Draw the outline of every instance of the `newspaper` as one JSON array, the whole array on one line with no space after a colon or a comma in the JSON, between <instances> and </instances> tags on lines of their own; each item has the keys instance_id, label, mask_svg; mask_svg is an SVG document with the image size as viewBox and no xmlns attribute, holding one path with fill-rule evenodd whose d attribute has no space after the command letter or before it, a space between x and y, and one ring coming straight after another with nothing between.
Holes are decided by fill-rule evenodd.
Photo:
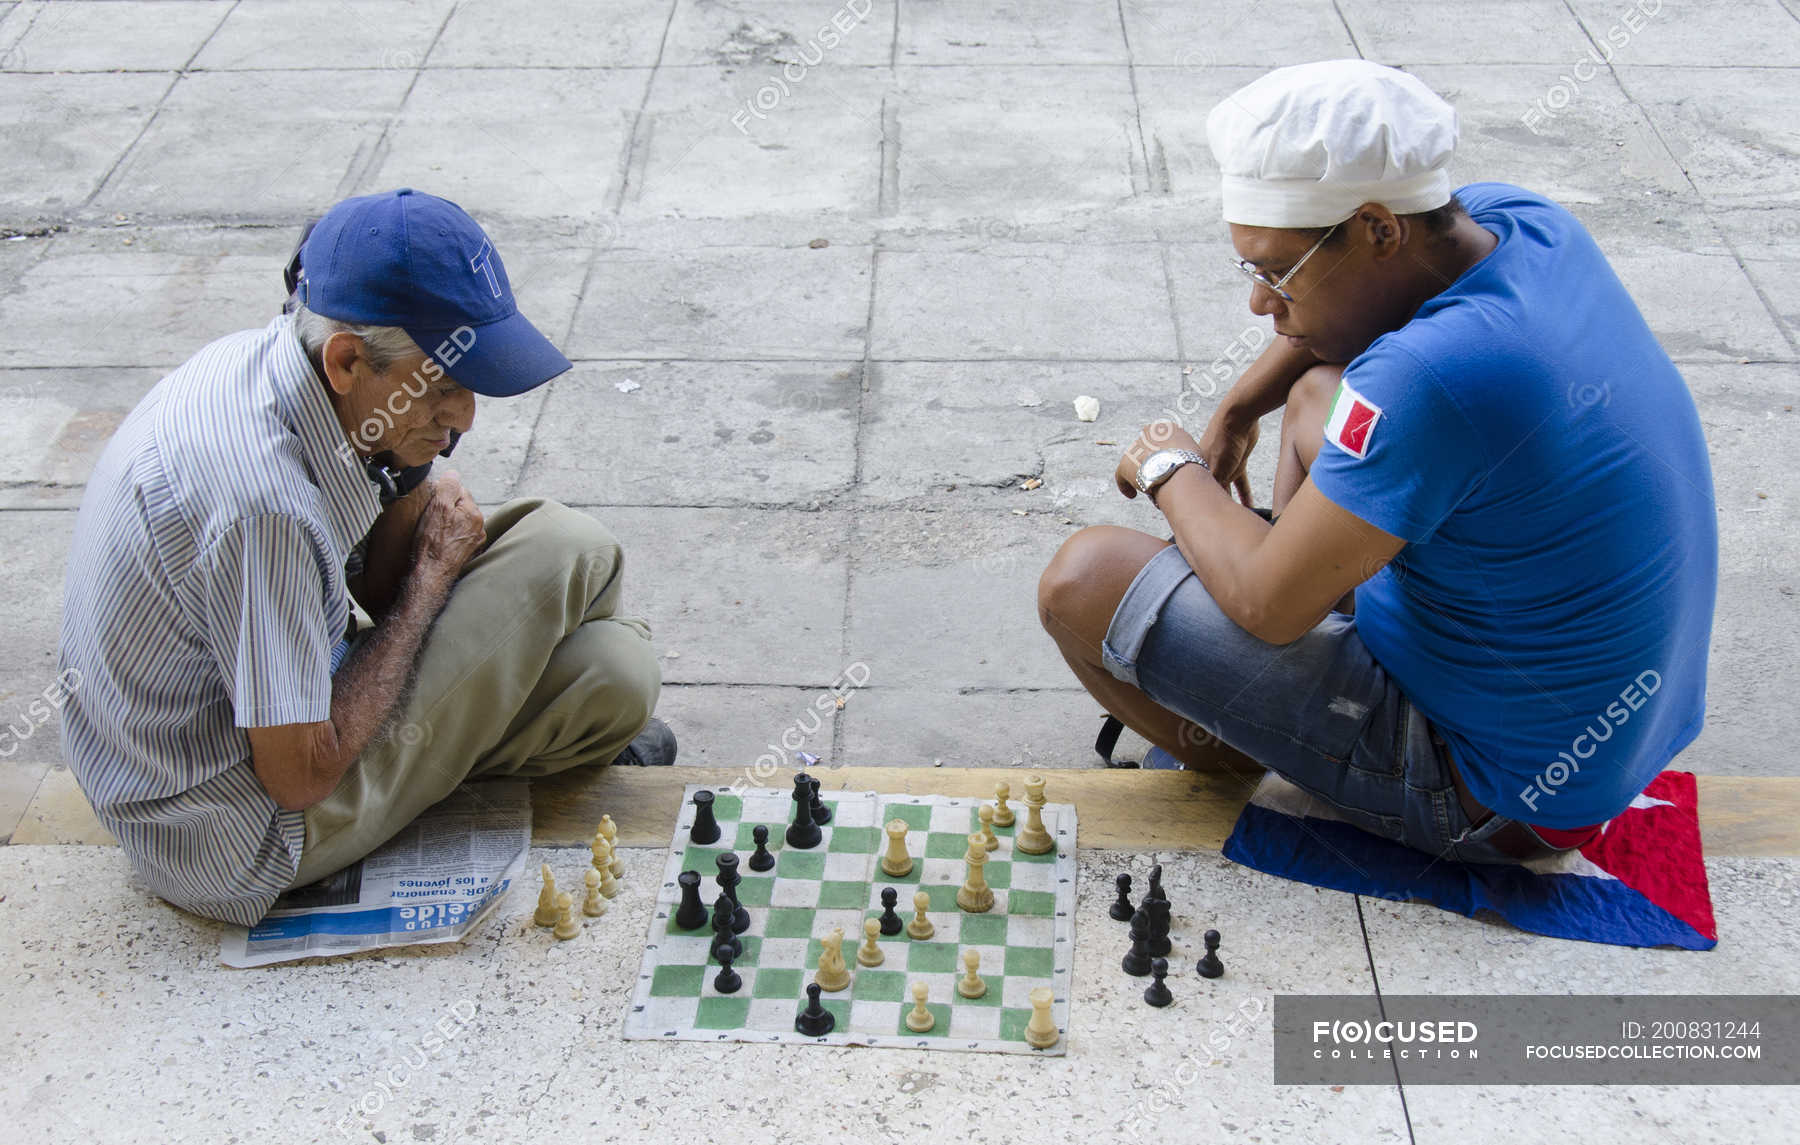
<instances>
[{"instance_id":1,"label":"newspaper","mask_svg":"<svg viewBox=\"0 0 1800 1145\"><path fill-rule=\"evenodd\" d=\"M531 823L529 787L524 780L498 780L460 787L388 842L356 864L324 880L286 892L254 928L228 927L221 944L220 960L228 966L244 968L387 947L460 941L479 924L524 871L529 855Z\"/></svg>"}]
</instances>

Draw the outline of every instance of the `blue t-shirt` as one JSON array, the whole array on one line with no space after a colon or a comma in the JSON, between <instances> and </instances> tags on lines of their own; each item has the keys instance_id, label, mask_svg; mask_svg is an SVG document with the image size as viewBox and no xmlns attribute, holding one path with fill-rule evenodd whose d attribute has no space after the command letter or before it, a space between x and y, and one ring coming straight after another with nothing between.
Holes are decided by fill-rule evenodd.
<instances>
[{"instance_id":1,"label":"blue t-shirt","mask_svg":"<svg viewBox=\"0 0 1800 1145\"><path fill-rule=\"evenodd\" d=\"M1556 829L1589 825L1617 815L1696 736L1702 724L1707 657L1717 579L1717 539L1711 472L1700 423L1689 390L1591 237L1567 210L1516 186L1483 182L1458 191L1471 216L1500 240L1491 253L1347 366L1310 479L1331 502L1407 542L1395 562L1356 590L1356 627L1374 657L1447 740L1473 797L1505 816Z\"/></svg>"}]
</instances>

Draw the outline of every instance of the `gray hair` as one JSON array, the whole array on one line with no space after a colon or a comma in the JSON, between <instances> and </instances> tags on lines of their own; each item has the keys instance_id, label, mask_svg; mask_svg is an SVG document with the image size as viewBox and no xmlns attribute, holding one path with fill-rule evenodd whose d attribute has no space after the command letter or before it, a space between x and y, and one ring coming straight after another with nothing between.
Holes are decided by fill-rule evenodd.
<instances>
[{"instance_id":1,"label":"gray hair","mask_svg":"<svg viewBox=\"0 0 1800 1145\"><path fill-rule=\"evenodd\" d=\"M336 333L349 333L362 340L369 363L376 371L384 371L399 359L423 352L403 328L391 326L364 326L332 319L308 310L297 298L291 302L295 332L316 370L323 374L322 354L325 343Z\"/></svg>"}]
</instances>

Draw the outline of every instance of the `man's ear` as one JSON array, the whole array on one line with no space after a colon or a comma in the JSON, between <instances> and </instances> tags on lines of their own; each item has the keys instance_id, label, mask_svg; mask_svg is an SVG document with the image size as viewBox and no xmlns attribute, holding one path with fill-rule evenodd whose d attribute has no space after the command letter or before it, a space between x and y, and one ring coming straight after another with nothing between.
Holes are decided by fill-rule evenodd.
<instances>
[{"instance_id":1,"label":"man's ear","mask_svg":"<svg viewBox=\"0 0 1800 1145\"><path fill-rule=\"evenodd\" d=\"M1408 223L1380 204L1370 203L1360 208L1357 218L1372 248L1372 254L1377 261L1392 257L1405 243L1409 233Z\"/></svg>"},{"instance_id":2,"label":"man's ear","mask_svg":"<svg viewBox=\"0 0 1800 1145\"><path fill-rule=\"evenodd\" d=\"M362 339L347 332L340 331L331 335L322 348L321 359L328 383L334 392L341 396L348 395L355 384L359 362L366 369L366 361L362 358L363 346Z\"/></svg>"}]
</instances>

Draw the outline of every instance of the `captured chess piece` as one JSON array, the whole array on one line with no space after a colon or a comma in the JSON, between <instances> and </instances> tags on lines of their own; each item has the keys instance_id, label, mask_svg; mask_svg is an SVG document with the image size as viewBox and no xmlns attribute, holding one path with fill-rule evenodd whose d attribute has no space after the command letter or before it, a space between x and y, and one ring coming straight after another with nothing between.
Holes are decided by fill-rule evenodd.
<instances>
[{"instance_id":1,"label":"captured chess piece","mask_svg":"<svg viewBox=\"0 0 1800 1145\"><path fill-rule=\"evenodd\" d=\"M1148 886L1144 897L1145 901L1167 901L1162 885L1162 879L1163 869L1161 864L1154 864L1150 869L1148 879Z\"/></svg>"},{"instance_id":2,"label":"captured chess piece","mask_svg":"<svg viewBox=\"0 0 1800 1145\"><path fill-rule=\"evenodd\" d=\"M539 900L533 918L535 925L542 927L553 927L558 921L556 901L556 885L548 863L541 865L541 877L542 883Z\"/></svg>"},{"instance_id":3,"label":"captured chess piece","mask_svg":"<svg viewBox=\"0 0 1800 1145\"><path fill-rule=\"evenodd\" d=\"M732 968L735 957L729 949L720 949L718 960L721 968L713 980L714 989L721 994L734 994L742 987L742 977Z\"/></svg>"},{"instance_id":4,"label":"captured chess piece","mask_svg":"<svg viewBox=\"0 0 1800 1145\"><path fill-rule=\"evenodd\" d=\"M996 787L995 791L996 801L994 809L994 824L999 827L1010 827L1016 822L1015 814L1008 804L1011 793L1010 784L1001 781Z\"/></svg>"},{"instance_id":5,"label":"captured chess piece","mask_svg":"<svg viewBox=\"0 0 1800 1145\"><path fill-rule=\"evenodd\" d=\"M928 1006L929 987L923 980L913 982L910 989L914 1002L913 1008L906 1017L907 1029L917 1033L927 1033L935 1026L935 1018Z\"/></svg>"},{"instance_id":6,"label":"captured chess piece","mask_svg":"<svg viewBox=\"0 0 1800 1145\"><path fill-rule=\"evenodd\" d=\"M842 945L845 937L842 928L838 927L822 939L822 947L813 981L823 990L834 993L846 989L852 981L842 951Z\"/></svg>"},{"instance_id":7,"label":"captured chess piece","mask_svg":"<svg viewBox=\"0 0 1800 1145\"><path fill-rule=\"evenodd\" d=\"M881 932L881 926L879 920L871 918L866 920L864 926L864 940L856 954L858 964L867 967L880 966L885 960L885 956L877 942Z\"/></svg>"},{"instance_id":8,"label":"captured chess piece","mask_svg":"<svg viewBox=\"0 0 1800 1145\"><path fill-rule=\"evenodd\" d=\"M746 864L751 871L763 872L773 869L776 864L775 856L767 849L769 830L767 826L759 824L752 828L752 838L755 846L752 854Z\"/></svg>"},{"instance_id":9,"label":"captured chess piece","mask_svg":"<svg viewBox=\"0 0 1800 1145\"><path fill-rule=\"evenodd\" d=\"M880 870L889 877L902 878L910 874L914 866L914 861L907 850L906 841L909 827L905 820L895 818L886 823L884 830L888 841L886 850L880 862Z\"/></svg>"},{"instance_id":10,"label":"captured chess piece","mask_svg":"<svg viewBox=\"0 0 1800 1145\"><path fill-rule=\"evenodd\" d=\"M903 928L903 922L895 909L898 899L898 891L892 887L884 887L880 893L880 900L884 909L879 918L879 928L882 935L891 937L900 933Z\"/></svg>"},{"instance_id":11,"label":"captured chess piece","mask_svg":"<svg viewBox=\"0 0 1800 1145\"><path fill-rule=\"evenodd\" d=\"M795 775L793 796L794 808L793 819L784 836L787 846L803 850L818 846L824 835L816 822L811 809L812 792L810 776L802 772Z\"/></svg>"},{"instance_id":12,"label":"captured chess piece","mask_svg":"<svg viewBox=\"0 0 1800 1145\"><path fill-rule=\"evenodd\" d=\"M616 878L622 878L625 872L625 865L618 854L617 827L610 814L603 814L595 832L605 838L612 852L611 873Z\"/></svg>"},{"instance_id":13,"label":"captured chess piece","mask_svg":"<svg viewBox=\"0 0 1800 1145\"><path fill-rule=\"evenodd\" d=\"M599 917L605 914L607 909L607 901L600 892L602 878L600 872L591 867L584 873L584 882L586 890L582 905L582 913L589 917Z\"/></svg>"},{"instance_id":14,"label":"captured chess piece","mask_svg":"<svg viewBox=\"0 0 1800 1145\"><path fill-rule=\"evenodd\" d=\"M1032 1014L1025 1028L1024 1037L1028 1045L1038 1049L1046 1049L1055 1045L1061 1036L1051 1013L1054 996L1052 988L1045 986L1034 988L1027 996L1032 1009Z\"/></svg>"},{"instance_id":15,"label":"captured chess piece","mask_svg":"<svg viewBox=\"0 0 1800 1145\"><path fill-rule=\"evenodd\" d=\"M809 777L810 797L810 807L814 823L822 825L829 824L834 816L831 810L823 801L821 795L821 781L815 777Z\"/></svg>"},{"instance_id":16,"label":"captured chess piece","mask_svg":"<svg viewBox=\"0 0 1800 1145\"><path fill-rule=\"evenodd\" d=\"M592 844L592 852L593 856L591 868L600 876L599 893L609 899L616 896L618 892L618 883L611 869L612 852L611 845L602 837L596 836Z\"/></svg>"},{"instance_id":17,"label":"captured chess piece","mask_svg":"<svg viewBox=\"0 0 1800 1145\"><path fill-rule=\"evenodd\" d=\"M1143 977L1150 973L1152 956L1150 952L1150 910L1141 904L1130 921L1129 932L1132 945L1121 963L1124 973L1136 977Z\"/></svg>"},{"instance_id":18,"label":"captured chess piece","mask_svg":"<svg viewBox=\"0 0 1800 1145\"><path fill-rule=\"evenodd\" d=\"M1129 898L1132 880L1128 873L1121 873L1114 879L1118 897L1109 910L1109 916L1116 921L1129 921L1135 910Z\"/></svg>"},{"instance_id":19,"label":"captured chess piece","mask_svg":"<svg viewBox=\"0 0 1800 1145\"><path fill-rule=\"evenodd\" d=\"M1152 957L1166 957L1172 953L1172 943L1170 936L1172 906L1166 898L1155 900L1147 905L1150 915L1150 926L1149 947Z\"/></svg>"},{"instance_id":20,"label":"captured chess piece","mask_svg":"<svg viewBox=\"0 0 1800 1145\"><path fill-rule=\"evenodd\" d=\"M965 856L967 871L965 882L958 892L955 900L961 909L970 913L985 913L993 907L995 900L994 893L986 882L983 868L987 860L987 852L981 833L975 832L968 835L968 849Z\"/></svg>"},{"instance_id":21,"label":"captured chess piece","mask_svg":"<svg viewBox=\"0 0 1800 1145\"><path fill-rule=\"evenodd\" d=\"M1033 855L1050 853L1054 848L1054 841L1043 824L1042 812L1047 802L1045 795L1046 780L1040 775L1028 775L1025 780L1027 811L1027 822L1015 837L1014 848L1020 852Z\"/></svg>"},{"instance_id":22,"label":"captured chess piece","mask_svg":"<svg viewBox=\"0 0 1800 1145\"><path fill-rule=\"evenodd\" d=\"M559 940L567 940L575 938L581 933L582 923L574 916L572 896L567 892L557 892L556 899L557 919L553 929L553 935Z\"/></svg>"},{"instance_id":23,"label":"captured chess piece","mask_svg":"<svg viewBox=\"0 0 1800 1145\"><path fill-rule=\"evenodd\" d=\"M1154 1007L1162 1008L1171 1004L1174 999L1165 982L1168 971L1168 962L1166 958L1158 957L1153 959L1151 967L1152 982L1144 991L1143 996L1146 1003Z\"/></svg>"},{"instance_id":24,"label":"captured chess piece","mask_svg":"<svg viewBox=\"0 0 1800 1145\"><path fill-rule=\"evenodd\" d=\"M994 808L988 805L983 804L978 807L978 817L980 825L980 833L983 837L985 849L990 852L996 851L999 847L999 842L994 830Z\"/></svg>"},{"instance_id":25,"label":"captured chess piece","mask_svg":"<svg viewBox=\"0 0 1800 1145\"><path fill-rule=\"evenodd\" d=\"M719 958L722 952L728 951L733 958L741 957L743 950L742 942L732 929L732 907L729 899L721 894L715 901L712 917L713 938L710 953L715 960Z\"/></svg>"},{"instance_id":26,"label":"captured chess piece","mask_svg":"<svg viewBox=\"0 0 1800 1145\"><path fill-rule=\"evenodd\" d=\"M1197 971L1200 976L1207 978L1219 978L1224 972L1224 966L1216 954L1221 940L1220 932L1214 929L1208 929L1203 936L1205 952L1197 964Z\"/></svg>"},{"instance_id":27,"label":"captured chess piece","mask_svg":"<svg viewBox=\"0 0 1800 1145\"><path fill-rule=\"evenodd\" d=\"M956 991L962 997L968 999L977 999L983 997L987 991L987 985L979 975L980 955L978 950L970 949L964 951L962 958L965 969L964 976L957 981Z\"/></svg>"},{"instance_id":28,"label":"captured chess piece","mask_svg":"<svg viewBox=\"0 0 1800 1145\"><path fill-rule=\"evenodd\" d=\"M821 988L816 982L806 985L807 1005L797 1016L795 1026L796 1032L809 1037L819 1037L831 1032L835 1025L835 1016L822 1005L821 998Z\"/></svg>"},{"instance_id":29,"label":"captured chess piece","mask_svg":"<svg viewBox=\"0 0 1800 1145\"><path fill-rule=\"evenodd\" d=\"M732 908L732 928L734 934L742 934L750 928L751 920L748 910L739 901L737 889L743 878L738 872L738 856L733 852L725 852L716 857L718 872L715 881L725 897L730 900Z\"/></svg>"},{"instance_id":30,"label":"captured chess piece","mask_svg":"<svg viewBox=\"0 0 1800 1145\"><path fill-rule=\"evenodd\" d=\"M702 789L694 793L692 800L696 810L695 819L689 834L690 842L704 846L718 841L721 836L721 830L716 820L714 810L715 794L710 790Z\"/></svg>"},{"instance_id":31,"label":"captured chess piece","mask_svg":"<svg viewBox=\"0 0 1800 1145\"><path fill-rule=\"evenodd\" d=\"M701 899L699 888L703 879L698 871L682 871L678 877L681 895L680 903L674 918L675 927L684 930L695 930L707 925L711 917Z\"/></svg>"},{"instance_id":32,"label":"captured chess piece","mask_svg":"<svg viewBox=\"0 0 1800 1145\"><path fill-rule=\"evenodd\" d=\"M906 926L906 932L913 939L922 941L930 939L935 933L935 927L927 916L930 904L930 897L927 891L919 890L913 895L914 917Z\"/></svg>"}]
</instances>

